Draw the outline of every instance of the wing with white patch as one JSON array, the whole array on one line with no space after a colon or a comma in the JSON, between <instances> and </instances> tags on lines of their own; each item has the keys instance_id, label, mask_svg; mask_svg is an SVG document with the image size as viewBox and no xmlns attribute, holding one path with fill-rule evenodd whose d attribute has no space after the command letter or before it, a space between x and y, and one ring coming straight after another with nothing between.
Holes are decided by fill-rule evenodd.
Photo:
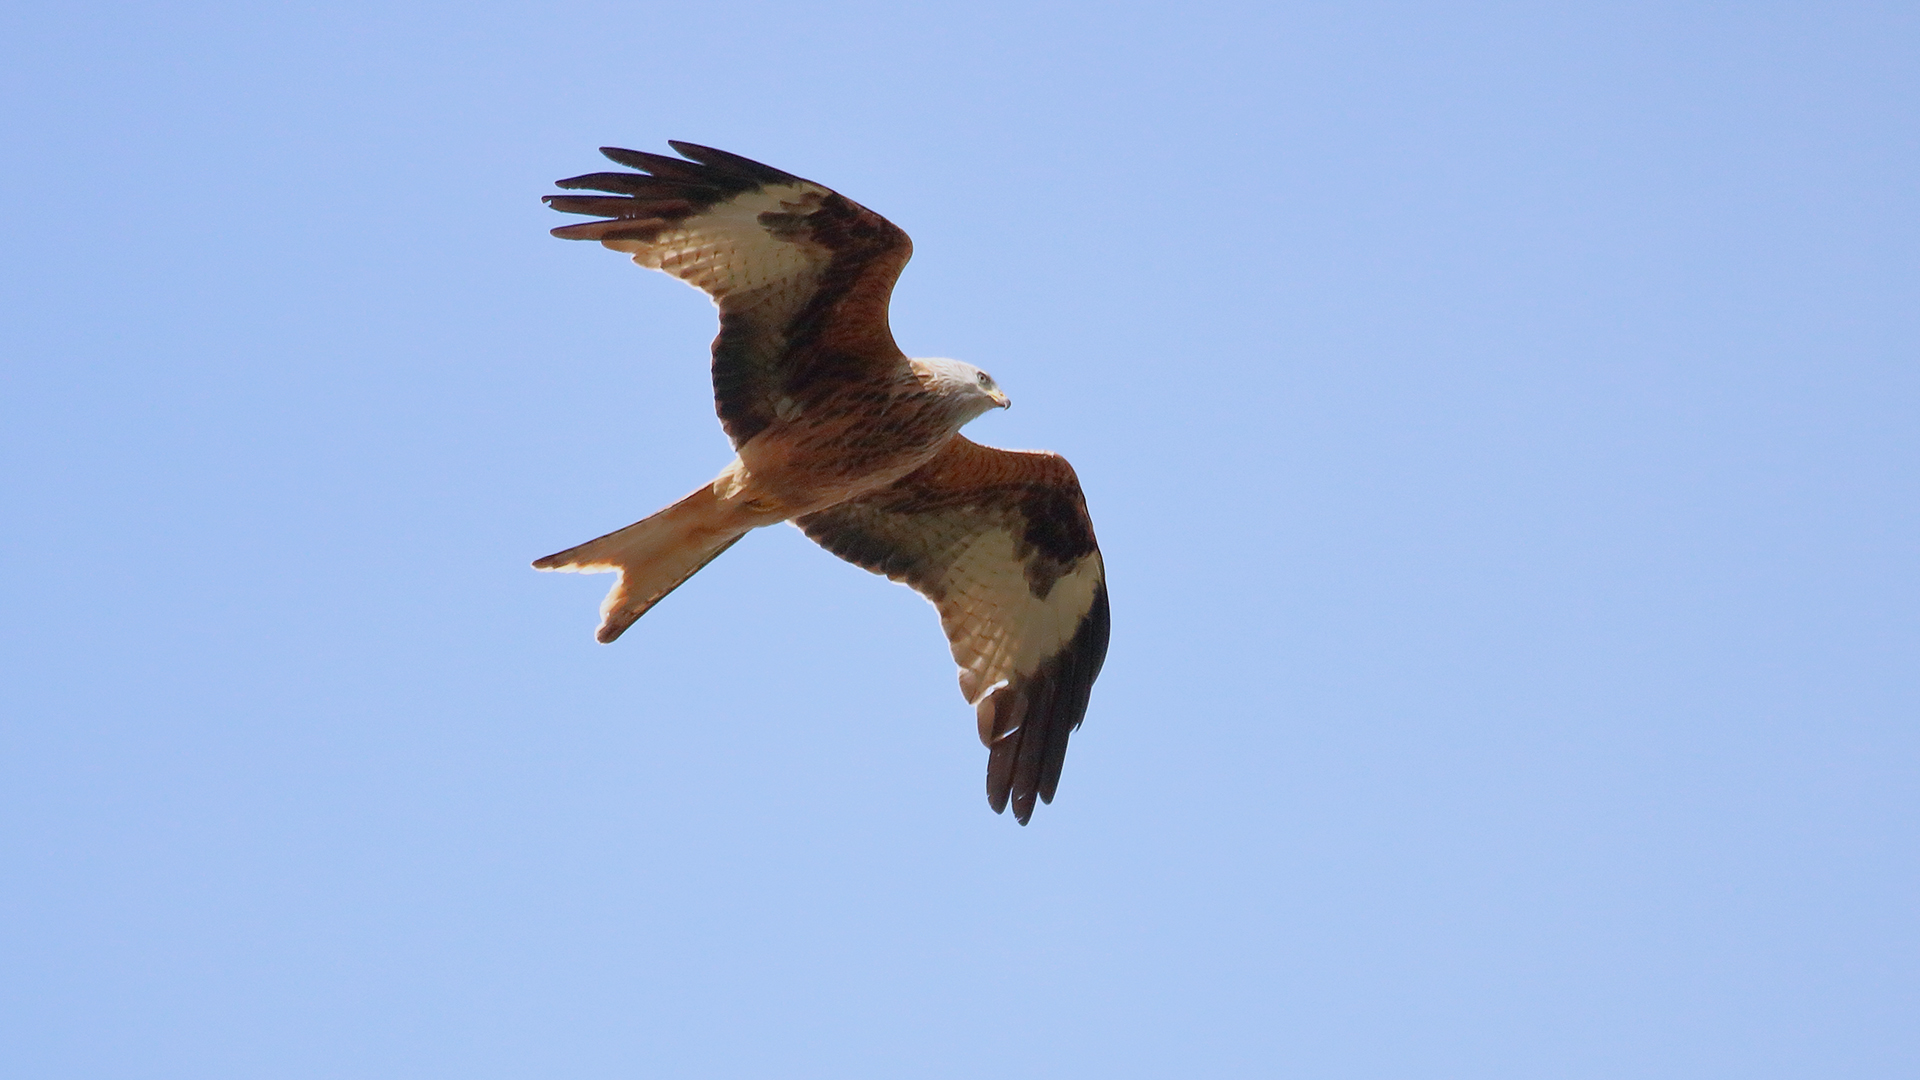
<instances>
[{"instance_id":1,"label":"wing with white patch","mask_svg":"<svg viewBox=\"0 0 1920 1080\"><path fill-rule=\"evenodd\" d=\"M1109 611L1104 570L1082 493L1071 466L1056 454L996 450L957 436L928 465L875 495L795 520L810 538L850 562L911 586L934 602L958 663L962 693L977 709L980 737L990 750L987 784L990 805L999 813L1011 802L1017 819L1025 825L1037 799L1052 802L1070 735L1082 721L1109 642Z\"/></svg>"},{"instance_id":2,"label":"wing with white patch","mask_svg":"<svg viewBox=\"0 0 1920 1080\"><path fill-rule=\"evenodd\" d=\"M723 151L675 141L669 144L688 160L626 149L602 148L607 158L643 172L601 172L558 181L559 187L616 193L598 196L548 195L545 201L556 210L607 218L552 229L561 238L593 240L633 256L636 263L671 274L709 293L720 310L720 332L712 347L716 411L736 447L773 422L783 403L788 411L847 384L889 378L907 363L891 336L887 315L891 290L912 249L906 234L879 215L821 185Z\"/></svg>"}]
</instances>

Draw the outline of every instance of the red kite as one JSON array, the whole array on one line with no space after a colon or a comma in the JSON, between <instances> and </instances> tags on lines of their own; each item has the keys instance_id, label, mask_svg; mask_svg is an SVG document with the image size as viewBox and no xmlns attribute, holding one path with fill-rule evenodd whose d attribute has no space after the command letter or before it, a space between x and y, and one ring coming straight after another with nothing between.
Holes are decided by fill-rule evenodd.
<instances>
[{"instance_id":1,"label":"red kite","mask_svg":"<svg viewBox=\"0 0 1920 1080\"><path fill-rule=\"evenodd\" d=\"M907 234L877 214L820 185L723 151L672 141L684 159L617 148L602 149L607 158L641 172L599 172L559 181L558 186L613 194L546 196L553 209L602 218L552 229L561 238L593 240L704 290L720 309L712 368L717 412L738 456L714 480L677 503L633 525L533 563L536 569L619 574L602 607L598 641L610 643L657 602L754 528L789 520L832 554L918 590L936 606L989 756L986 790L996 813L1011 803L1020 823L1055 794L1070 734L1080 725L1109 644L1109 609L1102 561L1075 472L1059 455L984 447L959 435L962 425L1010 401L986 372L957 360L908 358L896 345L888 324L889 295L912 250Z\"/></svg>"}]
</instances>

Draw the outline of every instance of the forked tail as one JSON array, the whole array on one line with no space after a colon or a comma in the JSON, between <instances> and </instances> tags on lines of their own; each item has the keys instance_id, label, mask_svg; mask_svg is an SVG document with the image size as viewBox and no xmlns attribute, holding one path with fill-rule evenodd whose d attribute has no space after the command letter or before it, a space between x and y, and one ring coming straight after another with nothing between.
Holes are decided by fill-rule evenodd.
<instances>
[{"instance_id":1,"label":"forked tail","mask_svg":"<svg viewBox=\"0 0 1920 1080\"><path fill-rule=\"evenodd\" d=\"M650 608L742 537L750 529L728 524L721 499L707 486L644 520L575 547L534 561L533 567L540 570L587 573L615 572L619 575L602 604L597 641L612 642Z\"/></svg>"}]
</instances>

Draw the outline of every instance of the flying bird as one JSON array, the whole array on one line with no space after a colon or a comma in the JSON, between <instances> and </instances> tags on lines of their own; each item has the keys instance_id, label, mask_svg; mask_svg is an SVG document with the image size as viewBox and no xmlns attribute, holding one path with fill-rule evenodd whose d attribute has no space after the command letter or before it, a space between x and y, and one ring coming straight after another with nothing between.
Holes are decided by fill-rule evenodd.
<instances>
[{"instance_id":1,"label":"flying bird","mask_svg":"<svg viewBox=\"0 0 1920 1080\"><path fill-rule=\"evenodd\" d=\"M603 147L604 156L637 172L597 172L558 181L556 186L611 194L546 196L552 209L601 219L554 228L555 237L598 242L705 291L718 307L720 328L711 350L716 411L737 455L712 482L643 521L534 562L537 569L619 575L602 604L597 640L609 643L673 590L753 529L789 520L833 555L916 589L935 605L989 756L986 793L995 813L1011 805L1020 824L1055 794L1070 734L1080 725L1109 645L1109 606L1102 559L1075 472L1058 454L983 447L958 434L963 425L1010 400L987 372L957 360L908 358L896 344L887 321L890 293L912 250L908 235L884 218L824 186L723 151L673 140L680 157Z\"/></svg>"}]
</instances>

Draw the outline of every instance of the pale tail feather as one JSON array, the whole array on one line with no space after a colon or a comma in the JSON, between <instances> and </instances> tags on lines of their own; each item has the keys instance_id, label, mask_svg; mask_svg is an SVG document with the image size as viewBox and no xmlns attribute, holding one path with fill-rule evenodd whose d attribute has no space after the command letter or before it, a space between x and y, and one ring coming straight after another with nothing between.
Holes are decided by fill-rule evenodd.
<instances>
[{"instance_id":1,"label":"pale tail feather","mask_svg":"<svg viewBox=\"0 0 1920 1080\"><path fill-rule=\"evenodd\" d=\"M720 524L722 504L710 487L704 487L679 502L639 522L570 549L537 560L531 565L540 570L589 573L616 572L619 576L603 602L596 639L604 644L614 640L654 605L740 539L747 530Z\"/></svg>"}]
</instances>

